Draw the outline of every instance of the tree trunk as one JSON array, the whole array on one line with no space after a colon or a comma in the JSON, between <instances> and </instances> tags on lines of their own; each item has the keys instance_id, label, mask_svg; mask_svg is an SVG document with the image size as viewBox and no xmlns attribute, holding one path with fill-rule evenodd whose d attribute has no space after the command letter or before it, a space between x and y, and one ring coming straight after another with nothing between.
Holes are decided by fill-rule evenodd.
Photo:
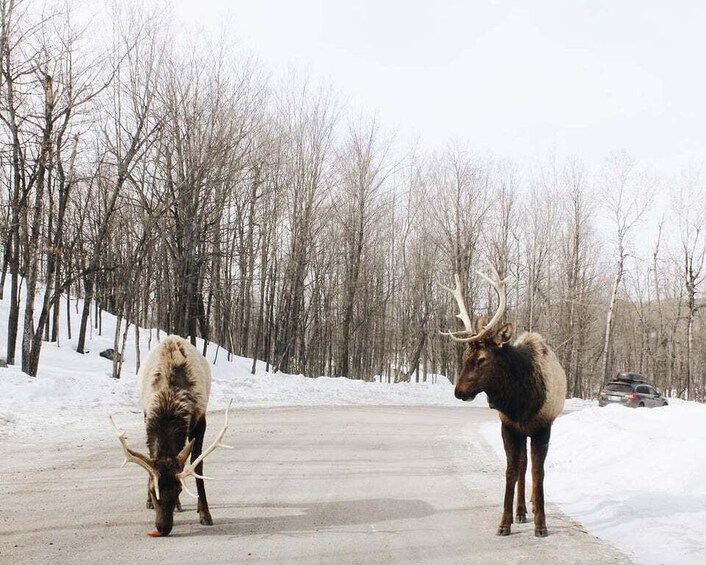
<instances>
[{"instance_id":1,"label":"tree trunk","mask_svg":"<svg viewBox=\"0 0 706 565\"><path fill-rule=\"evenodd\" d=\"M89 272L83 277L84 287L84 302L81 314L81 318L77 348L77 352L81 354L88 353L85 349L87 327L90 314L90 310L94 296L94 284L93 280L94 274Z\"/></svg>"},{"instance_id":2,"label":"tree trunk","mask_svg":"<svg viewBox=\"0 0 706 565\"><path fill-rule=\"evenodd\" d=\"M610 301L606 317L606 321L602 357L601 375L604 385L608 380L608 360L612 335L612 328L614 312L617 300L617 295L622 278L623 272L624 256L621 248L620 255L615 278L613 283Z\"/></svg>"}]
</instances>

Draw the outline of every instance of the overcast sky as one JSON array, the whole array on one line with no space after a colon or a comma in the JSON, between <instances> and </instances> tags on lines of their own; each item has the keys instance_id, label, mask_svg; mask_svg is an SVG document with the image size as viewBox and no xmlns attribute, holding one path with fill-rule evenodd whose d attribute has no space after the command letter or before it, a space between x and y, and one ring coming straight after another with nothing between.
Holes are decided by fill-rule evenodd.
<instances>
[{"instance_id":1,"label":"overcast sky","mask_svg":"<svg viewBox=\"0 0 706 565\"><path fill-rule=\"evenodd\" d=\"M419 136L426 146L436 147L454 138L468 141L472 147L525 162L552 154L577 156L596 164L611 150L626 149L643 164L664 172L674 172L690 162L701 162L706 154L706 75L703 64L706 53L706 1L575 0L489 1L436 0L274 1L259 0L174 0L176 13L189 26L215 30L222 25L244 50L255 55L276 76L295 68L327 81L355 108L378 115L385 126L397 129L404 140Z\"/></svg>"}]
</instances>

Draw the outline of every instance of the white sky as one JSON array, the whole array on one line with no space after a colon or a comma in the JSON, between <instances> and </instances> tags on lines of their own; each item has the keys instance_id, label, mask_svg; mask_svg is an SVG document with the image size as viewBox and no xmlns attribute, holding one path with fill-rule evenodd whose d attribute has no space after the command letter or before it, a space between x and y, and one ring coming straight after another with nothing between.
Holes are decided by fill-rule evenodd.
<instances>
[{"instance_id":1,"label":"white sky","mask_svg":"<svg viewBox=\"0 0 706 565\"><path fill-rule=\"evenodd\" d=\"M404 140L419 136L426 146L437 147L454 138L468 141L473 148L527 163L552 154L577 156L592 164L600 161L611 150L626 149L644 165L662 172L674 172L692 161L701 162L706 152L706 76L704 72L706 1L600 0L465 1L459 0L356 1L174 0L176 14L189 28L214 30L224 25L231 36L277 77L293 67L329 82L354 108L377 114L385 126L397 129Z\"/></svg>"}]
</instances>

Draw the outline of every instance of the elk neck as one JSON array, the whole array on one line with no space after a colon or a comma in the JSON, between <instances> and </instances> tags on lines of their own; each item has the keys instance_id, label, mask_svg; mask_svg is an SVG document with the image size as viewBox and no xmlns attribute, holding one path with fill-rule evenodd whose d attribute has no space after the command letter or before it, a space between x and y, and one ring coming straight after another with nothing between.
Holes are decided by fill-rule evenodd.
<instances>
[{"instance_id":1,"label":"elk neck","mask_svg":"<svg viewBox=\"0 0 706 565\"><path fill-rule=\"evenodd\" d=\"M510 420L518 423L527 421L540 411L546 400L546 392L543 380L537 370L538 366L534 349L523 345L505 344L499 351L496 358L495 374L491 380L491 384L486 391L490 405L501 412Z\"/></svg>"},{"instance_id":2,"label":"elk neck","mask_svg":"<svg viewBox=\"0 0 706 565\"><path fill-rule=\"evenodd\" d=\"M175 391L167 390L161 392L157 398L154 406L146 418L146 425L147 443L151 457L156 460L166 457L171 458L176 457L185 445L190 430L191 420L191 412L190 407L194 403L187 391Z\"/></svg>"}]
</instances>

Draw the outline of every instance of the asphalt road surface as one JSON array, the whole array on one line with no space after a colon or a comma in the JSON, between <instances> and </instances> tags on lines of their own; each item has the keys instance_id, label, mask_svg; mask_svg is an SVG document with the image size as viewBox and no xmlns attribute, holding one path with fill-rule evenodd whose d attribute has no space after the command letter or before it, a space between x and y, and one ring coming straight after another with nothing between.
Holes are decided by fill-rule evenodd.
<instances>
[{"instance_id":1,"label":"asphalt road surface","mask_svg":"<svg viewBox=\"0 0 706 565\"><path fill-rule=\"evenodd\" d=\"M612 547L590 535L548 502L547 513L549 538L535 538L532 523L514 525L511 537L494 535L500 517L505 466L478 434L479 426L497 417L493 411L468 407L347 407L233 409L226 441L237 448L215 451L204 463L206 474L215 478L206 485L214 526L199 525L194 500L182 493L183 512L177 514L171 536L152 539L145 534L154 527L153 511L145 509L146 472L134 464L121 469L121 449L106 420L105 432L87 434L94 439L67 437L48 446L40 437L31 447L3 439L0 467L0 564L129 564L388 564L591 564L628 563L628 559ZM130 445L141 449L144 444L141 414L118 414L116 421L127 430ZM209 414L208 445L222 425L223 413Z\"/></svg>"}]
</instances>

